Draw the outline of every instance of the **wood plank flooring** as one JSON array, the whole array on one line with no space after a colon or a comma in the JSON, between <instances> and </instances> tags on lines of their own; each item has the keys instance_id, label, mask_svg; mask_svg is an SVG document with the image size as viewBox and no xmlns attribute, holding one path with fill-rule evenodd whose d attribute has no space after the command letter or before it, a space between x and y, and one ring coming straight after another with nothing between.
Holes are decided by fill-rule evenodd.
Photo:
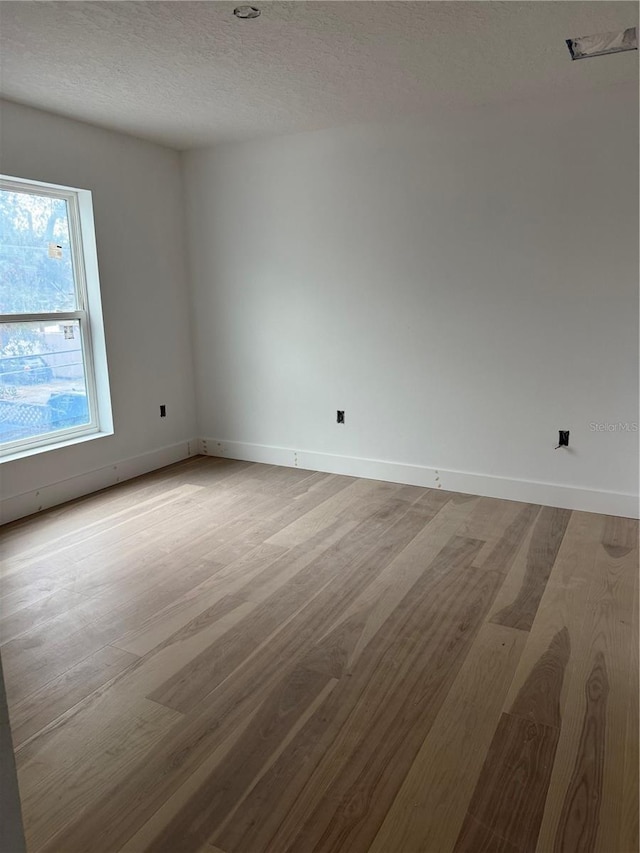
<instances>
[{"instance_id":1,"label":"wood plank flooring","mask_svg":"<svg viewBox=\"0 0 640 853\"><path fill-rule=\"evenodd\" d=\"M0 639L28 853L313 853L631 853L638 850L638 522L631 520L292 469L200 457L4 528Z\"/></svg>"}]
</instances>

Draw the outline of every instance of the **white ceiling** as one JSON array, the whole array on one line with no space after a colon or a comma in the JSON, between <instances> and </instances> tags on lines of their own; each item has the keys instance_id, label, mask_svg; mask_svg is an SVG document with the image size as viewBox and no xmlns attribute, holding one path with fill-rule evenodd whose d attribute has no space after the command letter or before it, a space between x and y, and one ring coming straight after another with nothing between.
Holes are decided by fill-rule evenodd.
<instances>
[{"instance_id":1,"label":"white ceiling","mask_svg":"<svg viewBox=\"0 0 640 853\"><path fill-rule=\"evenodd\" d=\"M249 0L263 9L260 19L239 21L232 14L236 2L37 2L0 2L1 84L6 98L181 148L203 145L223 140L293 132L414 115L449 106L457 107L532 96L547 90L568 98L596 87L637 79L637 52L571 62L564 39L637 25L638 3L562 0L519 2L385 2L269 2Z\"/></svg>"}]
</instances>

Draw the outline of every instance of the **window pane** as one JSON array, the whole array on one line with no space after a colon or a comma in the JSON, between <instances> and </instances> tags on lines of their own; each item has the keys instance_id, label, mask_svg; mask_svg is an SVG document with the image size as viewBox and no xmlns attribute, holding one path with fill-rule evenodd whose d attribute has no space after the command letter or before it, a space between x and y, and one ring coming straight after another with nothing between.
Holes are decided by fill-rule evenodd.
<instances>
[{"instance_id":1,"label":"window pane","mask_svg":"<svg viewBox=\"0 0 640 853\"><path fill-rule=\"evenodd\" d=\"M75 310L77 306L70 243L67 202L63 199L5 190L0 190L0 313L9 314Z\"/></svg>"},{"instance_id":2,"label":"window pane","mask_svg":"<svg viewBox=\"0 0 640 853\"><path fill-rule=\"evenodd\" d=\"M0 443L35 437L90 423L79 320L56 322L7 323L0 325Z\"/></svg>"}]
</instances>

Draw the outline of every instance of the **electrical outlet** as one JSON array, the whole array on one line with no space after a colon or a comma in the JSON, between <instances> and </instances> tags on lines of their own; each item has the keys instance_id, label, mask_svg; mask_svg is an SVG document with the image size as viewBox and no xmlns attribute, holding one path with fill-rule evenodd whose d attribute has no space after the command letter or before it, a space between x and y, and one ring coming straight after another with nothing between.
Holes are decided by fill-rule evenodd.
<instances>
[{"instance_id":1,"label":"electrical outlet","mask_svg":"<svg viewBox=\"0 0 640 853\"><path fill-rule=\"evenodd\" d=\"M166 417L166 405L162 404L160 406L160 417L162 418Z\"/></svg>"},{"instance_id":2,"label":"electrical outlet","mask_svg":"<svg viewBox=\"0 0 640 853\"><path fill-rule=\"evenodd\" d=\"M345 414L344 410L337 410L337 423L340 424L344 424L345 422Z\"/></svg>"}]
</instances>

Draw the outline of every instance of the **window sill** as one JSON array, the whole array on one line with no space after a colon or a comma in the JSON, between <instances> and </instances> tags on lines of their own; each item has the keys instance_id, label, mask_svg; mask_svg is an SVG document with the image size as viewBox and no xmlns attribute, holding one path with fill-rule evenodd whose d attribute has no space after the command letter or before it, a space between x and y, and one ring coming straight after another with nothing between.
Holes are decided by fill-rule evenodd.
<instances>
[{"instance_id":1,"label":"window sill","mask_svg":"<svg viewBox=\"0 0 640 853\"><path fill-rule=\"evenodd\" d=\"M114 430L101 430L103 431L94 432L76 437L62 440L58 442L32 448L20 450L0 456L0 464L14 461L52 451L58 450L86 442L110 436L114 434Z\"/></svg>"}]
</instances>

